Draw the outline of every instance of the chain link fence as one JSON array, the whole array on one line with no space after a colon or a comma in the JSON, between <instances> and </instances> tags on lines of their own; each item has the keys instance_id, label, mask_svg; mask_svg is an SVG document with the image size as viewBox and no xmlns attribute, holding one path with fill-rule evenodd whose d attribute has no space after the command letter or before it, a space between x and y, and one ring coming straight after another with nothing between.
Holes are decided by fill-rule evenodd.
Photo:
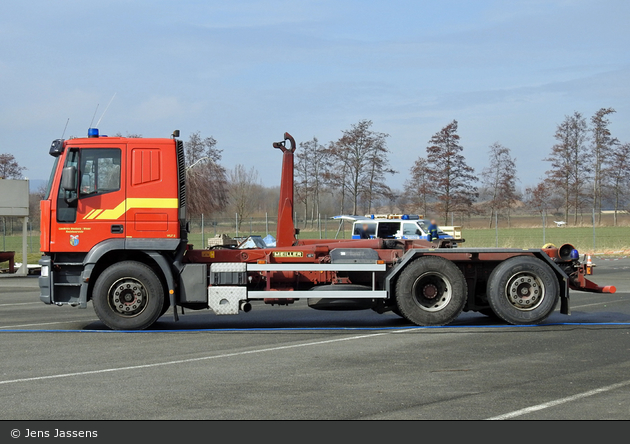
<instances>
[{"instance_id":1,"label":"chain link fence","mask_svg":"<svg viewBox=\"0 0 630 444\"><path fill-rule=\"evenodd\" d=\"M0 217L0 233L2 237L0 240L1 251L14 251L21 254L22 248L23 217ZM27 227L27 253L38 253L40 249L39 234L39 222L34 226L33 222L29 220Z\"/></svg>"},{"instance_id":2,"label":"chain link fence","mask_svg":"<svg viewBox=\"0 0 630 444\"><path fill-rule=\"evenodd\" d=\"M257 235L264 238L269 234L276 238L277 226L277 217L275 216L241 218L235 214L234 218L217 218L202 216L189 218L190 227L189 240L196 247L208 246L208 239L218 235L225 234L233 238L242 238L252 235ZM310 239L323 239L334 238L347 239L351 238L352 223L347 221L341 224L327 216L322 215L316 219L306 221L298 217L295 218L295 225L300 231L299 238Z\"/></svg>"},{"instance_id":3,"label":"chain link fence","mask_svg":"<svg viewBox=\"0 0 630 444\"><path fill-rule=\"evenodd\" d=\"M559 246L566 243L573 244L581 253L609 254L614 255L630 254L630 216L621 221L622 226L601 226L597 224L584 224L580 226L557 226L551 219L544 228L541 223L522 228L509 228L502 226L490 228L468 228L465 223L462 229L462 235L465 241L460 247L481 248L540 248L549 242ZM189 242L197 248L206 248L209 239L217 235L225 234L233 238L244 238L251 235L258 235L264 238L269 234L276 237L277 224L276 216L254 217L241 218L235 214L234 217L208 217L204 215L190 218L190 227ZM351 239L353 222L334 220L329 215L321 215L313 220L305 220L296 215L295 224L300 230L299 239ZM1 251L15 251L18 255L22 250L22 218L14 217L0 217ZM32 254L39 254L39 221L29 221L27 231L27 253Z\"/></svg>"},{"instance_id":4,"label":"chain link fence","mask_svg":"<svg viewBox=\"0 0 630 444\"><path fill-rule=\"evenodd\" d=\"M509 228L501 225L490 228L468 228L465 224L462 228L465 241L461 246L479 248L517 248L521 249L540 248L549 242L558 246L567 243L574 245L579 251L618 254L630 251L630 220L621 222L625 225L615 227L584 223L579 226L558 226L552 220L548 220L543 228L542 223L525 227ZM276 236L276 216L240 218L236 215L232 218L218 218L198 217L190 219L191 229L189 239L196 247L207 246L207 239L219 234L225 234L231 237L243 238L252 235L259 235L264 238L268 234ZM326 215L321 215L312 221L295 216L295 226L300 229L299 239L350 239L352 234L352 222L335 220Z\"/></svg>"}]
</instances>

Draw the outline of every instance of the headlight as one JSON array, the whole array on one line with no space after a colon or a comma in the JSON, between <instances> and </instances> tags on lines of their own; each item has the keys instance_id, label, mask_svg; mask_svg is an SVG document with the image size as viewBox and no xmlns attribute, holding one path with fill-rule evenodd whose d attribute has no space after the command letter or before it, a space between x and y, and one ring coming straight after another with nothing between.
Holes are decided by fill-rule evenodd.
<instances>
[{"instance_id":1,"label":"headlight","mask_svg":"<svg viewBox=\"0 0 630 444\"><path fill-rule=\"evenodd\" d=\"M47 266L42 266L41 268L40 275L44 277L48 277L49 275L49 267Z\"/></svg>"}]
</instances>

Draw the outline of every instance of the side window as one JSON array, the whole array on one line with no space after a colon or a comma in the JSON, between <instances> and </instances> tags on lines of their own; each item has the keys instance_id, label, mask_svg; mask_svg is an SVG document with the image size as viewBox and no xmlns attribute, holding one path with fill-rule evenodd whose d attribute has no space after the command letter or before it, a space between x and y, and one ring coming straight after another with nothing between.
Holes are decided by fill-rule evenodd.
<instances>
[{"instance_id":1,"label":"side window","mask_svg":"<svg viewBox=\"0 0 630 444\"><path fill-rule=\"evenodd\" d=\"M376 224L374 223L366 223L358 222L354 224L353 234L356 235L361 235L363 231L363 224L367 225L367 234L370 236L374 236L376 233Z\"/></svg>"},{"instance_id":2,"label":"side window","mask_svg":"<svg viewBox=\"0 0 630 444\"><path fill-rule=\"evenodd\" d=\"M61 188L61 183L60 181L57 200L57 222L75 223L76 219L76 212L77 210L76 205L77 195L76 191L67 191ZM68 152L65 161L64 167L69 167L73 166L77 169L79 158L79 150L73 149Z\"/></svg>"},{"instance_id":3,"label":"side window","mask_svg":"<svg viewBox=\"0 0 630 444\"><path fill-rule=\"evenodd\" d=\"M407 222L403 224L403 235L407 236L414 235L420 235L422 234L420 230L416 224Z\"/></svg>"},{"instance_id":4,"label":"side window","mask_svg":"<svg viewBox=\"0 0 630 444\"><path fill-rule=\"evenodd\" d=\"M380 222L378 226L378 236L376 237L383 238L394 238L396 234L400 229L401 223L399 222Z\"/></svg>"},{"instance_id":5,"label":"side window","mask_svg":"<svg viewBox=\"0 0 630 444\"><path fill-rule=\"evenodd\" d=\"M121 150L109 148L99 148L95 149L82 149L80 173L81 171L80 197L84 197L116 191L120 189L121 177Z\"/></svg>"}]
</instances>

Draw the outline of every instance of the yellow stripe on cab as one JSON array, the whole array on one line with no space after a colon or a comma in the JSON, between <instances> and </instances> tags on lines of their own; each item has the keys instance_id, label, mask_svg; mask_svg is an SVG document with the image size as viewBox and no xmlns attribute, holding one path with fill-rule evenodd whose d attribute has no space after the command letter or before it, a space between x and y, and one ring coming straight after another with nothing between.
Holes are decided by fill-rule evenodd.
<instances>
[{"instance_id":1,"label":"yellow stripe on cab","mask_svg":"<svg viewBox=\"0 0 630 444\"><path fill-rule=\"evenodd\" d=\"M178 208L178 198L128 198L112 209L96 209L89 212L83 219L110 220L115 220L119 218L131 209L147 208L156 209Z\"/></svg>"}]
</instances>

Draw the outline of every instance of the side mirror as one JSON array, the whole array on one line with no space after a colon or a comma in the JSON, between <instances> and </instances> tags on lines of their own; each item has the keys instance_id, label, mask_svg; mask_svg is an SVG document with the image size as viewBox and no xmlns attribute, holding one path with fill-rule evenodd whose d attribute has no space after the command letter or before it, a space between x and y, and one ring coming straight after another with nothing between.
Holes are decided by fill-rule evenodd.
<instances>
[{"instance_id":1,"label":"side mirror","mask_svg":"<svg viewBox=\"0 0 630 444\"><path fill-rule=\"evenodd\" d=\"M63 168L61 180L61 188L67 191L76 191L76 166L69 166Z\"/></svg>"}]
</instances>

